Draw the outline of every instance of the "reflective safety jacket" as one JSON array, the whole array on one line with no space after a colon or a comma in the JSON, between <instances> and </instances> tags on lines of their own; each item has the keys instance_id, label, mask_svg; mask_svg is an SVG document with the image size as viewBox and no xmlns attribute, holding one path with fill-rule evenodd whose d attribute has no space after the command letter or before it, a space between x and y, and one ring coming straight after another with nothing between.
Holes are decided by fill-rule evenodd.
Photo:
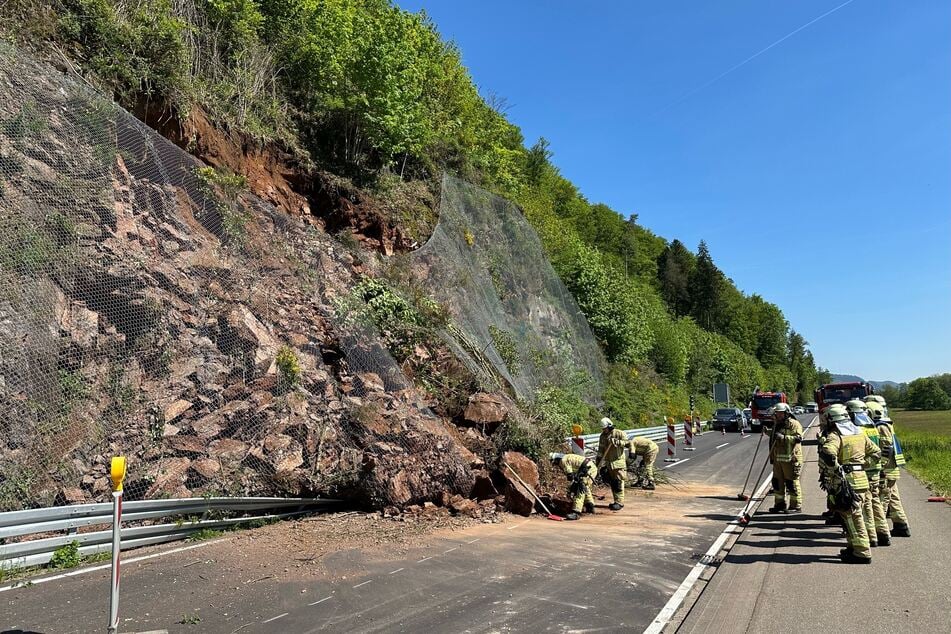
<instances>
[{"instance_id":1,"label":"reflective safety jacket","mask_svg":"<svg viewBox=\"0 0 951 634\"><path fill-rule=\"evenodd\" d=\"M612 469L622 470L626 470L626 461L624 450L629 441L625 433L619 429L615 428L609 428L602 431L599 438L598 453L598 466L606 466Z\"/></svg>"},{"instance_id":2,"label":"reflective safety jacket","mask_svg":"<svg viewBox=\"0 0 951 634\"><path fill-rule=\"evenodd\" d=\"M770 458L775 462L799 464L803 463L803 451L801 446L803 430L802 426L795 418L789 417L782 426L775 427L770 448Z\"/></svg>"},{"instance_id":3,"label":"reflective safety jacket","mask_svg":"<svg viewBox=\"0 0 951 634\"><path fill-rule=\"evenodd\" d=\"M594 460L587 459L583 456L575 454L565 454L560 461L563 470L569 476L579 471L587 460L588 463L582 476L593 479L597 476L597 468Z\"/></svg>"},{"instance_id":4,"label":"reflective safety jacket","mask_svg":"<svg viewBox=\"0 0 951 634\"><path fill-rule=\"evenodd\" d=\"M862 492L869 490L869 481L864 469L868 454L872 455L876 461L881 459L881 450L869 438L865 433L859 432L846 435L837 429L828 434L820 449L820 460L830 467L834 474L840 465L844 468L847 479L855 491Z\"/></svg>"},{"instance_id":5,"label":"reflective safety jacket","mask_svg":"<svg viewBox=\"0 0 951 634\"><path fill-rule=\"evenodd\" d=\"M900 444L895 443L895 437L893 428L891 423L887 421L877 421L877 429L879 436L879 443L882 453L882 461L881 465L884 476L890 480L897 480L900 476L900 465L904 464L905 460L902 454Z\"/></svg>"},{"instance_id":6,"label":"reflective safety jacket","mask_svg":"<svg viewBox=\"0 0 951 634\"><path fill-rule=\"evenodd\" d=\"M648 438L642 437L634 437L629 442L629 452L634 455L644 456L649 453L658 451L658 444Z\"/></svg>"},{"instance_id":7,"label":"reflective safety jacket","mask_svg":"<svg viewBox=\"0 0 951 634\"><path fill-rule=\"evenodd\" d=\"M873 479L880 472L882 465L881 455L877 457L871 454L866 456L866 461L864 465L865 471L869 473ZM880 436L877 427L863 425L861 429L874 445L880 448Z\"/></svg>"}]
</instances>

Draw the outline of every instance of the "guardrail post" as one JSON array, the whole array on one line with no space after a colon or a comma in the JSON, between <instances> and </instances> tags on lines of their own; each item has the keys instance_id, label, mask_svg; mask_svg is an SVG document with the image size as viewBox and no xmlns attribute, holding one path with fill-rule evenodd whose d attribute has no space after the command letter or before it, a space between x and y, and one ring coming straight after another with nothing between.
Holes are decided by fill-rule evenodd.
<instances>
[{"instance_id":1,"label":"guardrail post","mask_svg":"<svg viewBox=\"0 0 951 634\"><path fill-rule=\"evenodd\" d=\"M663 460L666 462L676 462L676 449L675 426L672 419L668 419L667 426L667 439L668 443L667 454L668 457Z\"/></svg>"},{"instance_id":2,"label":"guardrail post","mask_svg":"<svg viewBox=\"0 0 951 634\"><path fill-rule=\"evenodd\" d=\"M113 457L111 465L111 478L113 485L113 523L112 546L111 584L110 595L110 613L108 629L108 634L116 634L118 625L119 568L120 563L119 559L121 548L121 520L123 489L123 483L126 472L126 461L124 457Z\"/></svg>"}]
</instances>

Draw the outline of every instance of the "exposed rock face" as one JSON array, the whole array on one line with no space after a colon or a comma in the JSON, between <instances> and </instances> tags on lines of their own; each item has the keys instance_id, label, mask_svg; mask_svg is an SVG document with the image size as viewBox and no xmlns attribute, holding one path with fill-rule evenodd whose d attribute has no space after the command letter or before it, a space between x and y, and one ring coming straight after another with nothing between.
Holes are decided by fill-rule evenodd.
<instances>
[{"instance_id":1,"label":"exposed rock face","mask_svg":"<svg viewBox=\"0 0 951 634\"><path fill-rule=\"evenodd\" d=\"M0 481L34 457L29 504L107 499L109 456L123 454L129 460L128 498L212 494L251 495L319 495L345 497L372 507L422 505L453 495L469 496L483 461L456 441L449 421L435 416L376 338L350 332L338 304L358 280L365 266L323 230L326 219L349 210L375 234L383 250L391 250L404 238L369 211L369 202L339 188L323 187L321 197L333 211L318 223L306 202L281 186L266 197L291 209L277 209L244 190L230 194L195 161L121 111L100 120L79 106L91 99L85 90L33 63L0 61L0 121L14 120L25 102L42 111L34 136L11 139L0 128L0 156L20 171L3 182L0 215L45 232L39 245L49 250L33 268L3 272L14 289L0 304L2 346L22 340L16 355L0 360ZM284 345L293 354L293 377L276 360ZM235 158L216 145L223 165ZM28 502L11 498L0 511ZM65 182L75 189L65 193L55 188ZM43 219L64 218L50 229ZM469 505L459 501L456 512L469 512ZM59 239L55 231L69 231L68 239ZM263 176L251 189L266 188Z\"/></svg>"}]
</instances>

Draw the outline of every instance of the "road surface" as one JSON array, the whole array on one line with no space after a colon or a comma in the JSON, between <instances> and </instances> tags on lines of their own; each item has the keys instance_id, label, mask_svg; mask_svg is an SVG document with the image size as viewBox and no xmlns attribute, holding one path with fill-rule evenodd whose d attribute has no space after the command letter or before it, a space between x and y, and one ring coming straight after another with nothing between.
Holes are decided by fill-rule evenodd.
<instances>
[{"instance_id":1,"label":"road surface","mask_svg":"<svg viewBox=\"0 0 951 634\"><path fill-rule=\"evenodd\" d=\"M241 553L254 546L245 532L205 547L123 566L121 631L167 630L171 632L340 632L421 631L464 632L644 630L724 527L744 505L735 498L746 475L758 438L709 433L695 439L696 451L679 453L682 462L663 463L663 449L656 465L671 477L676 486L660 486L655 493L635 491L620 514L605 510L609 499L599 502L598 514L578 522L552 522L534 516L437 535L407 546L399 556L350 548L323 556L318 563L320 574L296 575L300 553L289 552L260 571L240 567ZM106 619L108 580L103 571L0 592L0 629L50 633L99 631ZM320 531L319 521L304 526Z\"/></svg>"}]
</instances>

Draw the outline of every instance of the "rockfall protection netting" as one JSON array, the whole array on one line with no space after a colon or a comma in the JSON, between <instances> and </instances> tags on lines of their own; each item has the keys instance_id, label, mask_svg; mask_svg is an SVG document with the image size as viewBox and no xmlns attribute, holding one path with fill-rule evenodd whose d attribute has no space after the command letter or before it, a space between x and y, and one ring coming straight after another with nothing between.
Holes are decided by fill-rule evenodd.
<instances>
[{"instance_id":1,"label":"rockfall protection netting","mask_svg":"<svg viewBox=\"0 0 951 634\"><path fill-rule=\"evenodd\" d=\"M246 192L241 178L203 165L81 82L0 43L0 510L108 499L107 463L112 455L127 455L130 464L125 494L131 498L202 495L319 494L347 496L372 505L407 504L435 498L442 492L469 494L478 460L454 440L445 423L431 413L374 332L338 310L361 280L354 254L320 230L310 218L292 217Z\"/></svg>"},{"instance_id":2,"label":"rockfall protection netting","mask_svg":"<svg viewBox=\"0 0 951 634\"><path fill-rule=\"evenodd\" d=\"M412 255L435 299L447 307L453 320L445 338L458 357L487 384L509 383L518 397L530 402L544 386L582 382L585 397L594 405L602 391L601 367L603 362L600 348L576 302L553 269L533 228L515 204L447 174L443 179L439 222L430 240Z\"/></svg>"}]
</instances>

